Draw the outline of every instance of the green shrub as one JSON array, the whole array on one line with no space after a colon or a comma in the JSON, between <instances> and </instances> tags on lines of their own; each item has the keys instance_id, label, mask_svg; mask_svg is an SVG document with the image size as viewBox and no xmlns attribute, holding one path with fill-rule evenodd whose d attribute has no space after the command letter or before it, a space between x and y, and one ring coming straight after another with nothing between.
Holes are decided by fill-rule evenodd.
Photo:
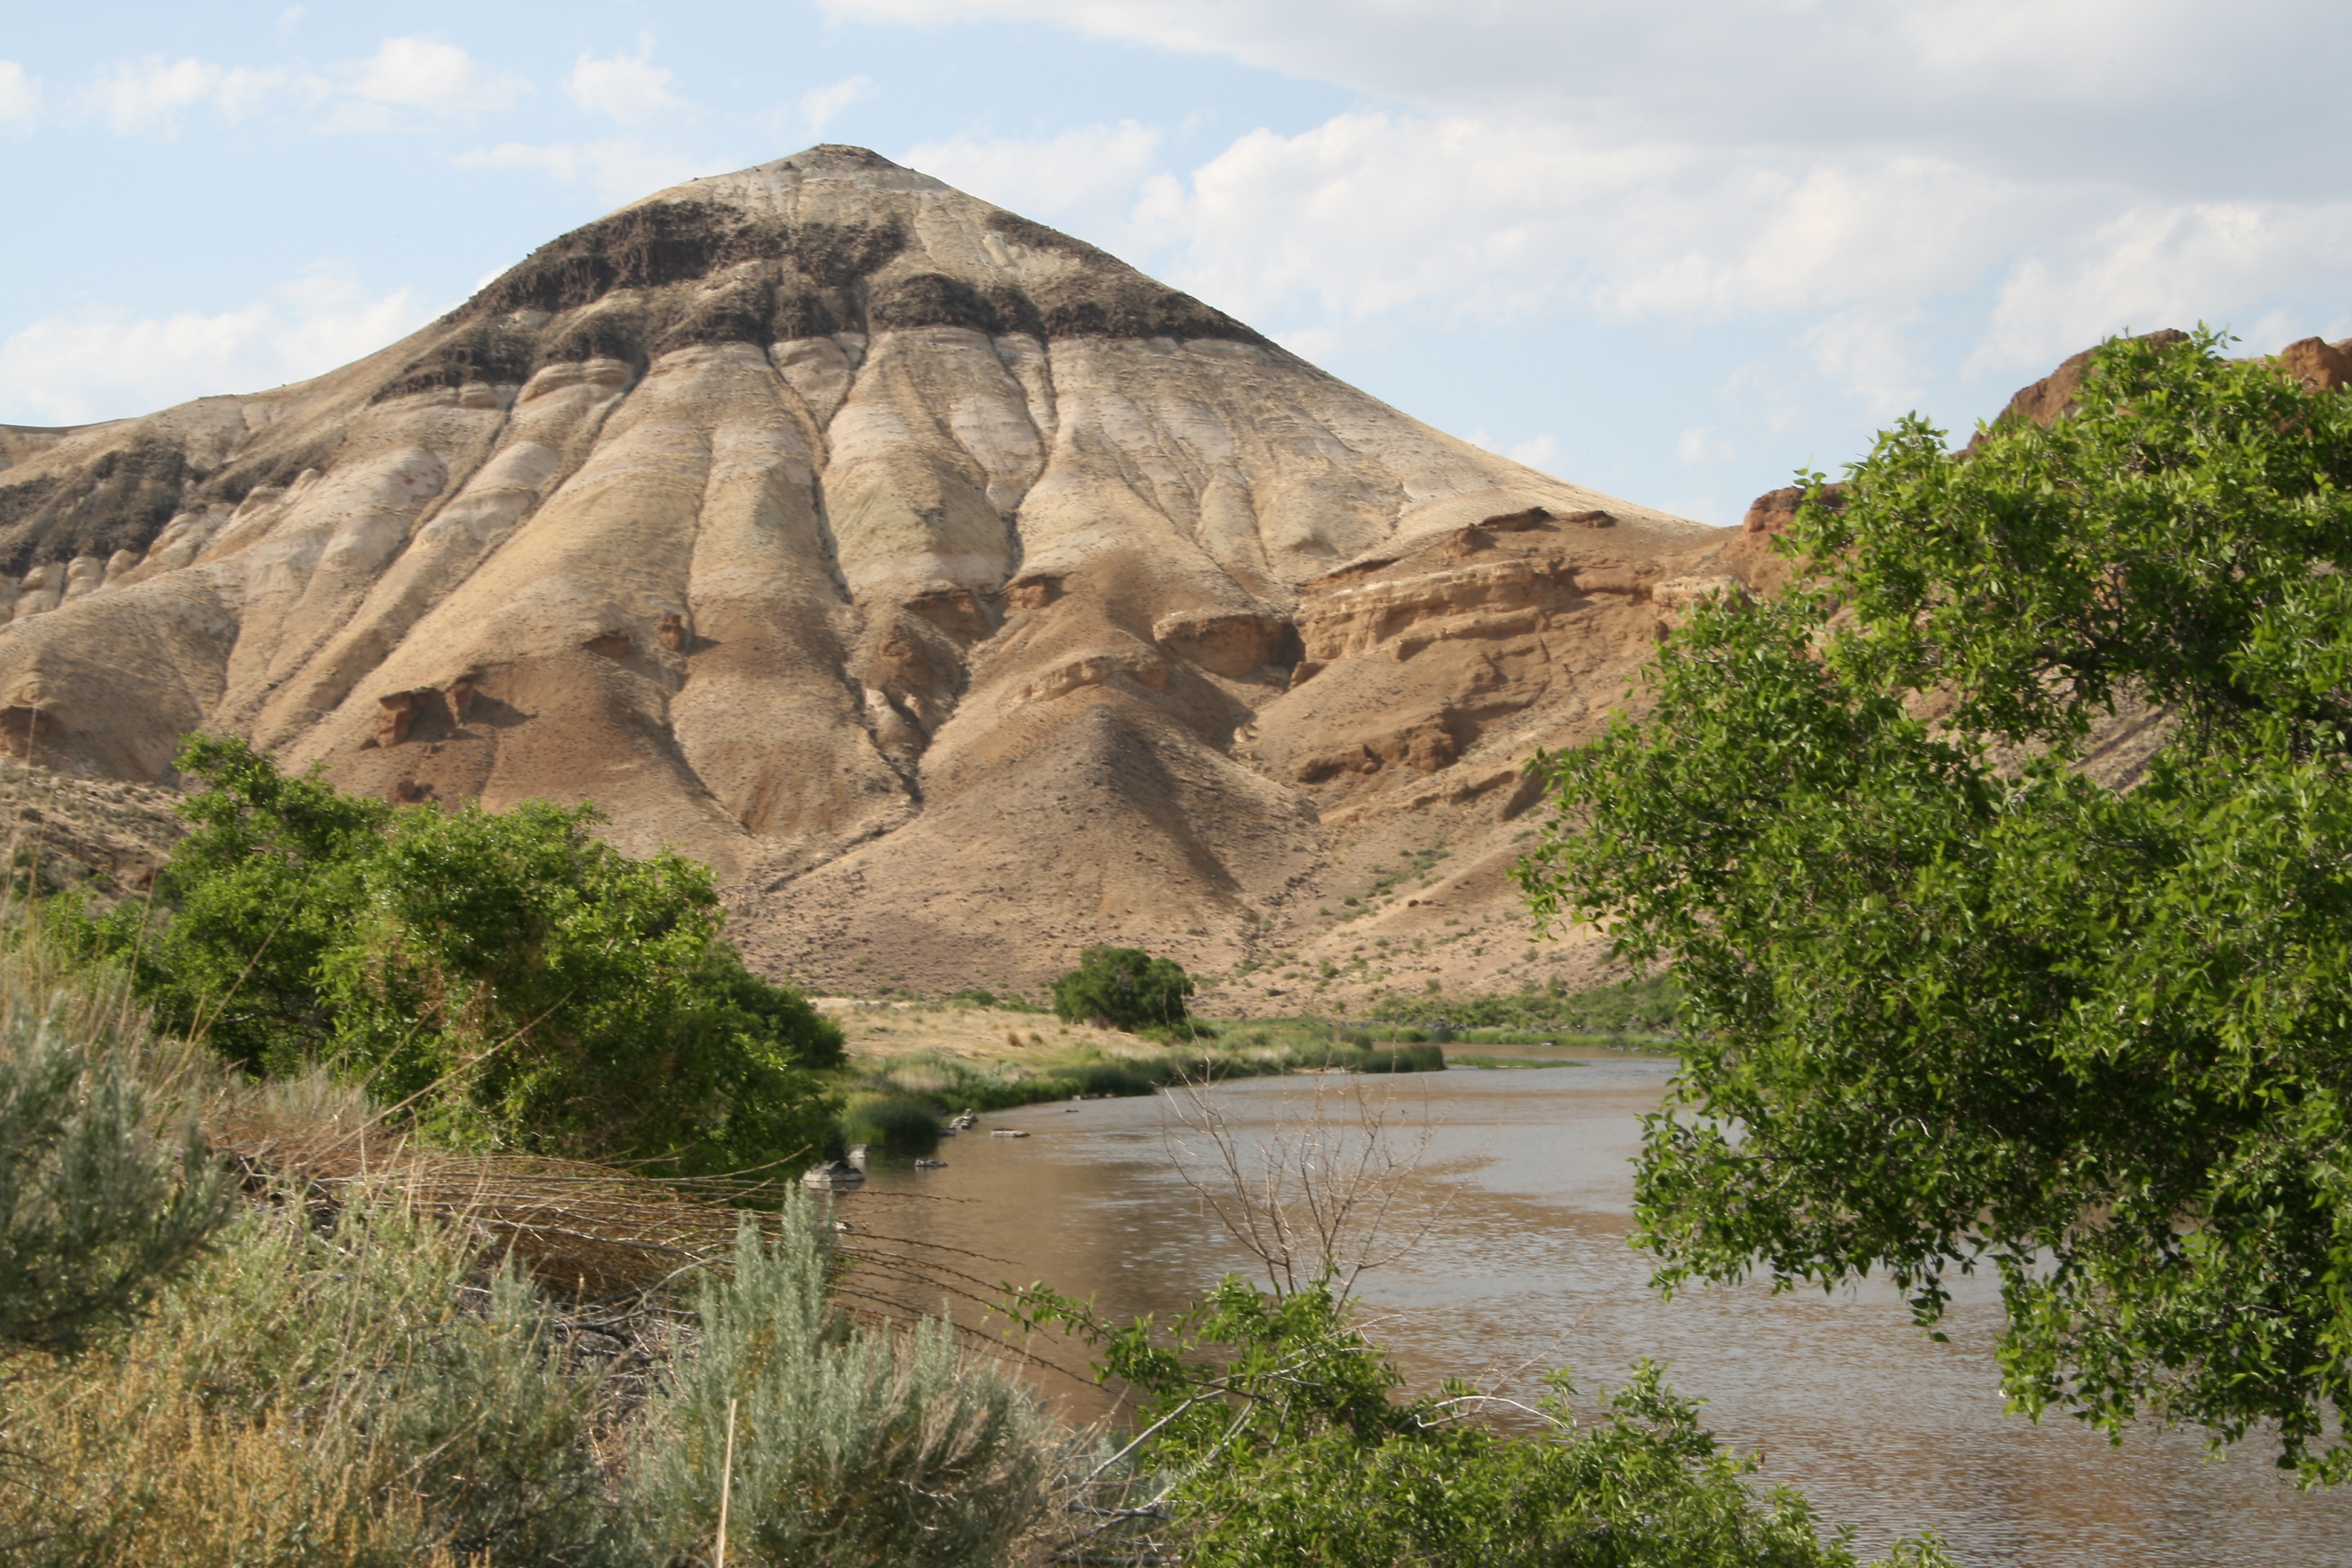
<instances>
[{"instance_id":1,"label":"green shrub","mask_svg":"<svg viewBox=\"0 0 2352 1568\"><path fill-rule=\"evenodd\" d=\"M183 749L177 765L210 786L181 805L194 826L157 880L161 926L143 930L144 904L72 924L79 947L135 964L135 983L174 1028L198 1029L236 1062L278 1074L325 1058L363 1074L385 1101L420 1100L419 1116L451 1138L591 1156L634 1155L686 1171L757 1165L829 1141L835 1109L811 1071L840 1061L841 1033L796 993L751 974L719 935L722 913L707 868L669 853L633 861L593 836L594 810L530 802L505 813L402 806L340 795L314 774L289 777L244 742L197 735Z\"/></svg>"},{"instance_id":2,"label":"green shrub","mask_svg":"<svg viewBox=\"0 0 2352 1568\"><path fill-rule=\"evenodd\" d=\"M930 1101L915 1096L900 1094L854 1100L842 1119L844 1141L895 1154L927 1155L935 1151L941 1138L938 1112Z\"/></svg>"},{"instance_id":3,"label":"green shrub","mask_svg":"<svg viewBox=\"0 0 2352 1568\"><path fill-rule=\"evenodd\" d=\"M71 1354L100 1332L129 1323L166 1282L191 1265L228 1214L216 1167L192 1122L168 1139L153 1135L154 1095L137 1077L133 1058L147 1043L120 984L100 975L84 977L77 989L52 989L31 973L40 961L21 945L0 961L0 1347Z\"/></svg>"},{"instance_id":4,"label":"green shrub","mask_svg":"<svg viewBox=\"0 0 2352 1568\"><path fill-rule=\"evenodd\" d=\"M1164 1058L1156 1061L1108 1060L1084 1064L1067 1070L1065 1075L1073 1081L1075 1092L1091 1096L1137 1096L1150 1093L1174 1078Z\"/></svg>"},{"instance_id":5,"label":"green shrub","mask_svg":"<svg viewBox=\"0 0 2352 1568\"><path fill-rule=\"evenodd\" d=\"M832 1229L818 1208L797 1190L787 1199L780 1240L766 1247L748 1217L739 1236L731 1279L706 1281L698 1304L700 1342L657 1390L633 1486L646 1549L653 1561L698 1560L715 1540L731 1406L734 1435L727 1561L751 1568L982 1568L1006 1560L1011 1544L1041 1512L1055 1441L1024 1394L995 1372L959 1360L949 1324L933 1319L911 1333L852 1326L825 1298Z\"/></svg>"},{"instance_id":6,"label":"green shrub","mask_svg":"<svg viewBox=\"0 0 2352 1568\"><path fill-rule=\"evenodd\" d=\"M1365 1073L1404 1073L1443 1071L1446 1065L1444 1050L1440 1045L1433 1043L1418 1043L1370 1048L1356 1054L1354 1058L1344 1063L1355 1071Z\"/></svg>"},{"instance_id":7,"label":"green shrub","mask_svg":"<svg viewBox=\"0 0 2352 1568\"><path fill-rule=\"evenodd\" d=\"M1384 1073L1441 1071L1446 1067L1443 1047L1436 1044L1401 1044L1357 1047L1343 1042L1335 1045L1328 1042L1294 1045L1289 1058L1294 1066L1314 1068L1339 1068L1360 1073Z\"/></svg>"},{"instance_id":8,"label":"green shrub","mask_svg":"<svg viewBox=\"0 0 2352 1568\"><path fill-rule=\"evenodd\" d=\"M1483 1402L1466 1384L1448 1384L1443 1394L1399 1398L1402 1374L1324 1285L1269 1295L1230 1275L1207 1300L1165 1324L1148 1318L1112 1329L1083 1304L1037 1287L1016 1297L1017 1321L1066 1326L1105 1352L1100 1373L1142 1396L1133 1419L1145 1439L1135 1475L1090 1497L1093 1561L1111 1561L1110 1547L1155 1542L1154 1558L1200 1568L1389 1568L1404 1563L1462 1568L1853 1568L1843 1541L1822 1542L1802 1497L1750 1482L1756 1461L1725 1450L1697 1422L1696 1405L1672 1393L1655 1364L1643 1363L1593 1421L1571 1414L1567 1377L1553 1375L1536 1434L1510 1435L1476 1419ZM1951 1568L1934 1543L1902 1542L1888 1561L1912 1568ZM1123 1526L1125 1542L1101 1533Z\"/></svg>"},{"instance_id":9,"label":"green shrub","mask_svg":"<svg viewBox=\"0 0 2352 1568\"><path fill-rule=\"evenodd\" d=\"M1051 987L1055 1014L1065 1022L1083 1022L1130 1030L1153 1026L1167 1027L1183 1023L1188 1016L1184 998L1193 993L1194 984L1173 960L1151 957L1140 950L1097 946L1082 951L1079 967L1062 975Z\"/></svg>"}]
</instances>

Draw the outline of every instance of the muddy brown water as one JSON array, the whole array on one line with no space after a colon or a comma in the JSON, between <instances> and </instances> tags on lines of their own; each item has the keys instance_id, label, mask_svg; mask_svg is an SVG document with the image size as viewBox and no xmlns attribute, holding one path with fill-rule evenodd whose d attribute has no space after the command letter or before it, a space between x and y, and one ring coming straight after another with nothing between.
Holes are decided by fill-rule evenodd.
<instances>
[{"instance_id":1,"label":"muddy brown water","mask_svg":"<svg viewBox=\"0 0 2352 1568\"><path fill-rule=\"evenodd\" d=\"M1248 1080L1211 1091L1244 1147L1307 1114L1318 1088L1329 1110L1351 1110L1358 1089L1388 1106L1391 1148L1420 1155L1401 1186L1407 1219L1437 1218L1411 1253L1361 1278L1356 1298L1416 1385L1479 1373L1526 1397L1545 1368L1570 1363L1582 1390L1619 1384L1637 1357L1663 1360L1678 1392L1706 1399L1705 1420L1727 1443L1762 1453L1764 1479L1802 1489L1826 1521L1854 1525L1866 1556L1897 1535L1934 1529L1968 1563L2049 1565L2352 1563L2352 1491L2299 1493L2269 1465L2273 1450L2251 1440L2216 1463L2195 1433L2135 1429L2121 1448L2058 1415L2036 1424L2005 1413L1990 1348L2000 1313L1990 1284L1964 1281L1941 1345L1916 1331L1890 1287L1775 1297L1760 1286L1712 1289L1663 1300L1647 1285L1651 1264L1626 1244L1639 1115L1658 1106L1672 1060L1562 1051L1559 1067L1354 1079ZM1225 1272L1253 1266L1186 1184L1170 1145L1204 1147L1160 1097L1044 1105L982 1117L980 1129L942 1143L943 1170L877 1163L866 1189L836 1200L866 1246L886 1251L901 1239L982 1286L1044 1279L1115 1316L1176 1310ZM979 1323L979 1308L876 1267L863 1271L866 1289ZM1106 1396L1076 1377L1039 1370L1039 1384L1068 1415L1103 1416ZM1036 1354L1083 1373L1083 1349L1035 1339ZM989 1136L994 1127L1029 1131L1024 1140Z\"/></svg>"}]
</instances>

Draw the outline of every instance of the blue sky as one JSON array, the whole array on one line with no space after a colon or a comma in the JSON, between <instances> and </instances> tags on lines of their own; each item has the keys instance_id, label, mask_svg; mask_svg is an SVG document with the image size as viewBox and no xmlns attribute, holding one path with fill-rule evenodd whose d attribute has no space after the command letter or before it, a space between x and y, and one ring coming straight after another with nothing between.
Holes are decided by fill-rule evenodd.
<instances>
[{"instance_id":1,"label":"blue sky","mask_svg":"<svg viewBox=\"0 0 2352 1568\"><path fill-rule=\"evenodd\" d=\"M1913 406L1961 431L2065 353L2114 331L2212 321L2264 352L2302 335L2352 335L2352 13L2336 5L2162 0L845 0L761 5L498 5L7 6L0 34L0 180L11 243L0 247L0 421L77 423L317 374L415 329L542 241L639 194L828 140L860 143L1097 243L1239 315L1407 412L1586 484L1718 522L1803 465L1833 468Z\"/></svg>"}]
</instances>

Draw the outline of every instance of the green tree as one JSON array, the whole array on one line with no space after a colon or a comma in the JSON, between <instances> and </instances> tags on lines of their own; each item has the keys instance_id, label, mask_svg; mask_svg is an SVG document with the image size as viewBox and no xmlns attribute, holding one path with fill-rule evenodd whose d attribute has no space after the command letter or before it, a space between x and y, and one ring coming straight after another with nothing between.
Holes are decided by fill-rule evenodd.
<instances>
[{"instance_id":1,"label":"green tree","mask_svg":"<svg viewBox=\"0 0 2352 1568\"><path fill-rule=\"evenodd\" d=\"M179 766L209 785L182 808L196 826L159 878L160 924L136 905L80 927L79 942L134 963L138 984L176 1026L200 1029L241 1064L268 1072L327 1058L365 1076L382 1099L410 1101L447 1135L573 1153L649 1158L676 1170L751 1165L830 1144L834 1105L812 1072L840 1060L841 1033L796 993L751 974L719 933L723 915L707 868L670 852L635 861L596 837L594 809L530 802L505 813L400 806L341 795L316 776L287 777L242 742L194 737Z\"/></svg>"},{"instance_id":2,"label":"green tree","mask_svg":"<svg viewBox=\"0 0 2352 1568\"><path fill-rule=\"evenodd\" d=\"M337 1031L320 994L318 978L328 953L348 938L353 915L364 901L363 873L395 814L381 800L341 795L313 773L284 776L266 754L234 738L190 735L175 761L180 771L207 786L182 800L177 810L192 826L157 877L152 907L171 913L160 929L141 932L149 907L128 903L84 939L133 964L134 984L168 1026L183 1030L201 1026L214 1047L252 1072L289 1070L328 1048Z\"/></svg>"},{"instance_id":3,"label":"green tree","mask_svg":"<svg viewBox=\"0 0 2352 1568\"><path fill-rule=\"evenodd\" d=\"M1175 961L1152 957L1140 950L1103 946L1083 949L1078 967L1060 976L1052 986L1053 1011L1064 1022L1085 1022L1131 1030L1153 1026L1167 1028L1184 1023L1188 1016L1185 998L1194 991L1194 984Z\"/></svg>"},{"instance_id":4,"label":"green tree","mask_svg":"<svg viewBox=\"0 0 2352 1568\"><path fill-rule=\"evenodd\" d=\"M2352 400L2303 387L2262 363L2230 363L2204 331L2186 342L2115 342L2098 353L2074 415L2048 428L2003 423L1965 454L1916 416L1884 435L1836 493L1813 475L1789 542L1807 574L1771 603L1717 601L1665 642L1651 675L1654 707L1548 766L1563 811L1519 873L1539 916L1601 921L1630 956L1675 963L1689 1032L1675 1096L1649 1123L1635 1194L1641 1239L1661 1255L1663 1285L1766 1271L1781 1287L1889 1269L1932 1324L1953 1269L1996 1268L2008 1312L1999 1356L2015 1405L2065 1408L2113 1433L2139 1415L2200 1425L2225 1442L2275 1421L2284 1464L2327 1481L2352 1468L2340 1422L2352 1405ZM2164 744L2131 789L2104 788L2076 768L2104 716L2137 700L2164 714Z\"/></svg>"}]
</instances>

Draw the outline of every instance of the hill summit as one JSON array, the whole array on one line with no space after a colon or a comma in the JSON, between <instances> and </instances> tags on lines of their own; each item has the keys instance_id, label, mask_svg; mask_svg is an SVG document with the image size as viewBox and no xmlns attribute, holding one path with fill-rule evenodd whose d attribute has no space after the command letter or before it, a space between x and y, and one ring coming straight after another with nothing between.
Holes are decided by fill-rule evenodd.
<instances>
[{"instance_id":1,"label":"hill summit","mask_svg":"<svg viewBox=\"0 0 2352 1568\"><path fill-rule=\"evenodd\" d=\"M447 316L387 349L313 381L76 429L1 429L0 741L16 757L82 776L165 784L179 736L198 728L239 733L347 788L406 801L593 800L625 850L672 845L716 867L751 961L823 986L1036 985L1096 941L1140 944L1215 974L1254 960L1297 978L1233 982L1210 1005L1292 1011L1320 981L1326 1001L1562 973L1553 949L1529 961L1506 871L1531 801L1522 759L1586 733L1681 606L1764 569L1758 534L1709 528L1561 482L1422 425L1097 249L857 148L830 146L655 194L544 246Z\"/></svg>"}]
</instances>

